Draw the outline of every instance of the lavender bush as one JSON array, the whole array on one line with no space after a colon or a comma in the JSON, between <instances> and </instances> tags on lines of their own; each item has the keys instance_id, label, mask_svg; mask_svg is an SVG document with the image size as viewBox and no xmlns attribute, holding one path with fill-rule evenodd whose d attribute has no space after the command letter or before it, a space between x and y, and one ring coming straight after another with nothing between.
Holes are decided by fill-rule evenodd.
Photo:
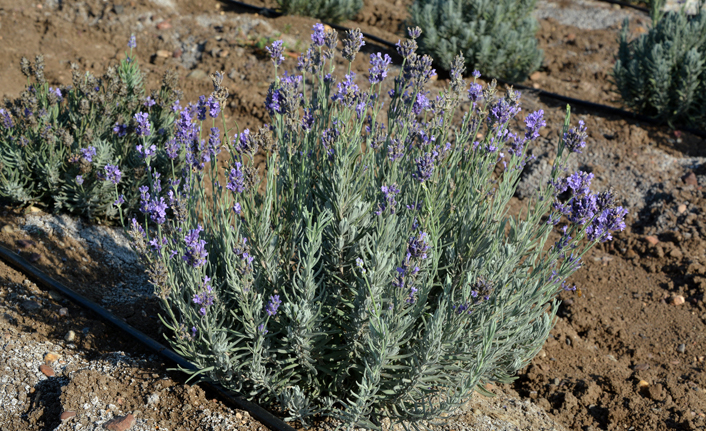
<instances>
[{"instance_id":1,"label":"lavender bush","mask_svg":"<svg viewBox=\"0 0 706 431\"><path fill-rule=\"evenodd\" d=\"M679 11L661 12L665 0L653 0L651 4L652 26L648 32L635 38L629 35L629 21L625 20L619 39L620 45L613 71L613 77L623 102L632 109L638 112L655 118L672 126L688 126L706 130L706 12L704 0L699 2L698 10L695 15L689 15L683 6Z\"/></svg>"},{"instance_id":2,"label":"lavender bush","mask_svg":"<svg viewBox=\"0 0 706 431\"><path fill-rule=\"evenodd\" d=\"M351 19L359 12L363 5L363 0L276 0L283 13L291 15L295 15L308 16L330 22L335 23Z\"/></svg>"},{"instance_id":3,"label":"lavender bush","mask_svg":"<svg viewBox=\"0 0 706 431\"><path fill-rule=\"evenodd\" d=\"M371 54L369 86L361 89L349 67L340 81L333 78L337 35L316 24L310 49L300 57L297 73L281 73L282 42L268 47L276 73L265 101L272 123L258 131L218 129L214 112L183 109L176 124L175 147L187 166L183 176L165 186L166 198L157 202L149 188L143 188L142 217L130 221L130 233L165 309L164 324L173 331L172 347L199 367L198 377L215 380L257 402L280 408L287 418L306 424L316 416L334 417L345 427L381 428L382 419L411 424L437 419L491 381L508 382L540 350L554 322L558 292L569 288L567 278L581 266L581 257L593 244L611 239L611 232L623 229L625 210L615 204L611 194L590 191L592 173L565 173L567 156L585 147L586 127L569 128L568 112L553 174L518 218L506 210L527 159L527 148L545 124L542 110L526 116L522 130L509 131L520 110L519 94L511 90L500 98L494 83L487 87L463 81L464 58L455 59L450 86L432 101L425 87L434 73L431 58L414 52L419 29L410 30L412 38L397 45L404 62L388 95L379 92L390 71L390 57ZM363 42L359 31L351 31L343 41L343 57L352 61ZM229 151L230 163L220 184L215 156L222 147ZM259 149L267 155L266 177L259 178L252 161ZM214 76L216 101L226 97L218 75ZM561 238L550 246L545 243L559 224ZM209 133L209 145L200 145L199 132ZM462 121L453 120L463 106ZM210 182L212 195L203 192Z\"/></svg>"},{"instance_id":4,"label":"lavender bush","mask_svg":"<svg viewBox=\"0 0 706 431\"><path fill-rule=\"evenodd\" d=\"M538 47L536 36L538 24L533 14L537 0L415 0L410 9L411 22L425 32L419 40L419 47L422 52L433 56L436 62L445 70L451 70L456 55L460 52L465 56L467 67L472 67L487 75L513 82L522 82L534 71L540 67L544 54Z\"/></svg>"},{"instance_id":5,"label":"lavender bush","mask_svg":"<svg viewBox=\"0 0 706 431\"><path fill-rule=\"evenodd\" d=\"M20 67L28 80L27 87L15 101L5 100L0 112L0 198L15 204L32 204L51 210L64 211L107 222L118 218L118 204L124 204L126 211L136 210L139 203L139 187L145 185L148 179L141 159L148 155L152 158L151 165L157 174L170 174L172 169L164 147L173 133L174 105L179 96L176 73L167 72L160 89L146 97L140 69L132 50L135 46L134 35L128 43L129 51L119 65L109 67L101 80L88 72L82 73L72 64L72 86L51 87L44 77L44 61L40 55L33 64L23 57ZM102 181L107 177L120 180L113 183ZM135 139L140 139L142 146L136 147ZM119 194L117 201L114 195L117 187Z\"/></svg>"}]
</instances>

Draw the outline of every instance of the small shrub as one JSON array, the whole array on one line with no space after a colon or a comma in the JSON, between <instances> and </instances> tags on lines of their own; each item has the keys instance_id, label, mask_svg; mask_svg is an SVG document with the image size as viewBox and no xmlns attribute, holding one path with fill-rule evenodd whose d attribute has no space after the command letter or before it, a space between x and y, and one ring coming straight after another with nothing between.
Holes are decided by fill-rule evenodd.
<instances>
[{"instance_id":1,"label":"small shrub","mask_svg":"<svg viewBox=\"0 0 706 431\"><path fill-rule=\"evenodd\" d=\"M455 56L460 52L465 56L467 67L476 69L484 74L512 82L520 82L525 80L529 74L538 69L543 59L543 53L538 47L535 35L538 29L538 23L532 14L537 0L416 0L410 8L411 22L423 30L419 43L420 51L431 55L443 70L451 70Z\"/></svg>"},{"instance_id":2,"label":"small shrub","mask_svg":"<svg viewBox=\"0 0 706 431\"><path fill-rule=\"evenodd\" d=\"M628 20L624 22L619 41L620 45L613 73L613 77L623 102L629 107L639 113L650 116L674 126L685 125L706 130L706 12L701 6L697 15L689 15L683 10L660 13L664 1L653 1L652 6L652 28L645 34L631 40L628 29Z\"/></svg>"},{"instance_id":3,"label":"small shrub","mask_svg":"<svg viewBox=\"0 0 706 431\"><path fill-rule=\"evenodd\" d=\"M176 73L168 72L165 76L161 88L146 98L141 72L132 51L135 39L130 39L130 55L116 67L110 66L101 80L88 72L82 74L76 65L72 65L72 85L64 87L52 87L45 81L43 57L38 56L33 66L24 57L20 66L29 83L18 99L11 101L6 99L0 113L0 197L14 204L32 204L52 210L60 210L94 219L113 220L119 216L114 202L115 186L101 180L109 169L114 177L119 172L122 178L118 190L129 211L136 209L139 199L138 188L148 182L140 156L154 152L152 166L159 174L171 174L171 167L163 146L172 136L174 114L171 109L178 96ZM135 143L140 134L144 134L142 154L136 147ZM143 129L147 121L151 129Z\"/></svg>"},{"instance_id":4,"label":"small shrub","mask_svg":"<svg viewBox=\"0 0 706 431\"><path fill-rule=\"evenodd\" d=\"M427 100L425 86L433 75L431 57L416 54L413 39L397 45L404 64L384 105L380 90L388 72L390 56L370 55L370 88L360 89L350 71L339 83L332 77L336 35L317 24L310 49L300 57L299 74L277 73L283 58L281 40L268 47L275 65L275 81L270 85L265 104L272 123L256 132L219 130L209 121L214 142L226 141L232 164L225 170L226 184L219 184L214 147L194 147L191 131L197 121L188 110L181 111L176 133L188 171L168 188L168 218L151 209L149 193L143 202L144 220L131 219L130 230L135 249L146 264L166 315L163 321L174 333L172 348L201 368L197 375L215 380L261 404L279 406L290 420L310 421L314 416L332 416L345 426L380 429L383 418L412 423L435 420L462 402L489 381L507 382L539 352L554 323L558 292L568 288L566 278L581 266L581 256L597 242L609 240L611 231L623 229L625 210L614 205L611 193L593 194L589 188L592 175L580 172L563 177L568 154L585 146L586 128L569 129L568 113L552 176L519 219L506 212L527 157L526 149L544 124L542 110L528 115L522 131L508 131L513 118L520 110L518 93L511 91L499 98L495 87L463 82L463 57L455 59L450 87L434 101ZM363 42L359 32L352 31L344 41L343 57L352 61ZM267 178L259 179L252 157L260 148L267 154ZM566 217L560 238L552 247L543 247L561 217ZM468 109L459 125L452 121L462 102ZM202 162L205 152L211 161L210 170ZM557 200L569 190L569 201ZM210 181L213 195L203 192Z\"/></svg>"},{"instance_id":5,"label":"small shrub","mask_svg":"<svg viewBox=\"0 0 706 431\"><path fill-rule=\"evenodd\" d=\"M289 15L296 15L312 17L328 22L335 23L351 19L358 13L363 6L363 0L277 0L282 12Z\"/></svg>"}]
</instances>

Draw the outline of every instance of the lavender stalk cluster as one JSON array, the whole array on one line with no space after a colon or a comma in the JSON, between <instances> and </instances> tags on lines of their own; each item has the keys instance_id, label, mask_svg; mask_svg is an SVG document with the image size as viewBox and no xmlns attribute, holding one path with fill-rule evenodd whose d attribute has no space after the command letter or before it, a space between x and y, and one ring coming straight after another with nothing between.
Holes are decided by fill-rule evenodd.
<instances>
[{"instance_id":1,"label":"lavender stalk cluster","mask_svg":"<svg viewBox=\"0 0 706 431\"><path fill-rule=\"evenodd\" d=\"M570 280L588 249L624 228L626 212L612 193L591 191L592 174L577 172L560 178L559 168L519 220L507 208L529 156L528 150L547 124L543 111L529 113L522 122L514 121L521 111L520 95L513 90L501 95L496 83L465 82L463 56L456 57L449 87L437 93L429 85L434 74L432 59L416 52L422 31L409 28L409 39L397 44L404 62L394 74L390 56L371 54L367 79L357 79L354 70L336 74L337 34L318 23L294 72L282 71L282 42L268 47L276 72L265 98L269 124L259 130L203 128L202 122L222 112L206 95L195 104L172 109L176 119L170 139L153 151L149 134L136 152L183 166L180 177L166 182L150 168L147 185L138 190L144 228L131 227L135 248L148 268L174 333L172 346L214 379L305 424L314 415L333 416L346 427L377 429L382 420L413 422L433 420L463 402L488 380L505 381L530 361L551 331L558 293L570 288ZM585 124L568 129L555 166L566 166L566 161L585 141ZM363 44L362 34L353 31L343 39L343 58L351 63ZM214 160L227 135L229 163L224 171ZM551 248L541 247L559 225L561 237Z\"/></svg>"}]
</instances>

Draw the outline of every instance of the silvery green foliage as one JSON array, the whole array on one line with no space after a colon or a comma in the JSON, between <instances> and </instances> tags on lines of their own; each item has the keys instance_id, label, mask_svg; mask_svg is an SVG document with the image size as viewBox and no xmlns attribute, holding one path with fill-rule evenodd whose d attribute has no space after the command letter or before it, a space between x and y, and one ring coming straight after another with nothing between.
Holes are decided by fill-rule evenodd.
<instances>
[{"instance_id":1,"label":"silvery green foliage","mask_svg":"<svg viewBox=\"0 0 706 431\"><path fill-rule=\"evenodd\" d=\"M363 0L276 0L283 13L290 15L296 15L312 17L333 23L337 23L346 20L351 19L359 12L363 5Z\"/></svg>"},{"instance_id":2,"label":"silvery green foliage","mask_svg":"<svg viewBox=\"0 0 706 431\"><path fill-rule=\"evenodd\" d=\"M172 347L199 368L198 376L218 382L262 404L280 408L288 418L306 424L318 415L337 418L344 427L379 429L384 418L413 425L434 420L465 401L488 381L510 382L541 348L552 327L558 304L556 294L566 287L566 278L580 266L580 256L598 241L610 239L610 231L622 229L623 210L612 205L610 195L589 193L591 174L577 173L563 179L568 153L585 147L585 128L569 129L568 114L553 175L518 218L509 215L507 208L527 158L526 145L539 136L543 112L528 114L523 129L513 134L509 126L520 109L518 92L499 97L494 83L486 88L463 81L463 58L456 59L450 87L431 102L425 88L433 74L431 58L416 54L413 39L398 44L404 63L389 95L379 91L388 71L389 57L371 54L369 88L361 89L350 70L339 83L334 79L333 34L316 24L311 47L299 60L299 74L279 74L282 57L281 40L268 48L275 66L275 78L265 99L272 123L256 132L218 130L215 119L199 118L199 128L227 138L231 161L220 182L213 149L197 148L184 141L180 151L189 168L168 190L168 217L161 219L145 198L145 223L133 218L129 226L136 250L146 264L166 314L162 321L173 331ZM563 214L569 218L560 240L551 247L543 247ZM358 33L352 31L344 42L350 62L362 44ZM266 154L267 169L263 179L258 175L252 160L259 148ZM175 135L191 129L195 118L186 110L181 112ZM556 199L570 188L575 194L565 203ZM463 110L462 120L454 122L456 111ZM212 195L204 193L209 182Z\"/></svg>"},{"instance_id":3,"label":"silvery green foliage","mask_svg":"<svg viewBox=\"0 0 706 431\"><path fill-rule=\"evenodd\" d=\"M135 147L135 113L146 112L152 127L147 146L154 145L161 148L171 135L173 118L170 108L178 94L175 74L168 72L159 91L146 98L140 70L134 57L129 56L118 65L109 67L103 78L97 78L88 72L82 74L76 65L72 66L72 86L52 87L44 79L44 61L39 55L33 66L24 57L20 66L28 79L28 85L17 100L6 100L0 114L0 197L12 203L37 205L51 210L64 211L93 219L110 220L118 217L118 209L115 205L115 185L101 180L107 166L117 166L122 173L122 180L118 189L129 210L135 209L139 199L138 187L146 183L143 164ZM169 163L161 150L153 164L158 172L169 173L166 167Z\"/></svg>"},{"instance_id":4,"label":"silvery green foliage","mask_svg":"<svg viewBox=\"0 0 706 431\"><path fill-rule=\"evenodd\" d=\"M690 16L683 9L679 11L659 12L665 1L654 1L652 5L652 28L646 33L631 40L627 19L623 25L617 59L613 72L613 77L622 99L627 106L636 111L672 125L686 125L706 130L706 11L701 6L697 15Z\"/></svg>"},{"instance_id":5,"label":"silvery green foliage","mask_svg":"<svg viewBox=\"0 0 706 431\"><path fill-rule=\"evenodd\" d=\"M479 70L482 74L514 82L521 82L541 65L544 53L539 49L535 35L538 29L538 23L532 14L537 0L416 0L410 8L411 22L423 30L419 43L420 50L432 56L444 70L451 70L453 60L459 52L465 56L467 66Z\"/></svg>"}]
</instances>

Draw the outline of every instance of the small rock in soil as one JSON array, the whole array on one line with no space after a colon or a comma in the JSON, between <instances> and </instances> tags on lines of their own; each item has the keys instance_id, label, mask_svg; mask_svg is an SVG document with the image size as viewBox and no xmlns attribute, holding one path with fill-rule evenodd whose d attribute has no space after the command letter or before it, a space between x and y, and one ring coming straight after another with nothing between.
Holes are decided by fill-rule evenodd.
<instances>
[{"instance_id":1,"label":"small rock in soil","mask_svg":"<svg viewBox=\"0 0 706 431\"><path fill-rule=\"evenodd\" d=\"M37 253L31 253L28 258L29 262L34 263L40 260L41 259L41 255Z\"/></svg>"},{"instance_id":2,"label":"small rock in soil","mask_svg":"<svg viewBox=\"0 0 706 431\"><path fill-rule=\"evenodd\" d=\"M67 411L62 413L61 412L60 419L63 421L67 420L77 415L75 411Z\"/></svg>"},{"instance_id":3,"label":"small rock in soil","mask_svg":"<svg viewBox=\"0 0 706 431\"><path fill-rule=\"evenodd\" d=\"M70 330L65 336L64 339L68 342L73 342L75 339L76 335L74 331Z\"/></svg>"},{"instance_id":4,"label":"small rock in soil","mask_svg":"<svg viewBox=\"0 0 706 431\"><path fill-rule=\"evenodd\" d=\"M678 206L677 210L679 214L681 214L685 212L687 208L685 204L682 204Z\"/></svg>"},{"instance_id":5,"label":"small rock in soil","mask_svg":"<svg viewBox=\"0 0 706 431\"><path fill-rule=\"evenodd\" d=\"M135 417L131 414L121 417L117 417L105 423L103 426L106 430L113 431L126 431L130 429L136 422Z\"/></svg>"},{"instance_id":6,"label":"small rock in soil","mask_svg":"<svg viewBox=\"0 0 706 431\"><path fill-rule=\"evenodd\" d=\"M698 181L696 176L693 171L688 173L681 178L685 185L690 185L694 186L698 185Z\"/></svg>"},{"instance_id":7,"label":"small rock in soil","mask_svg":"<svg viewBox=\"0 0 706 431\"><path fill-rule=\"evenodd\" d=\"M147 398L147 404L149 405L156 404L158 403L160 398L159 395L160 394L154 393Z\"/></svg>"},{"instance_id":8,"label":"small rock in soil","mask_svg":"<svg viewBox=\"0 0 706 431\"><path fill-rule=\"evenodd\" d=\"M48 364L58 360L58 355L57 355L54 353L47 353L44 358L45 362L46 363Z\"/></svg>"},{"instance_id":9,"label":"small rock in soil","mask_svg":"<svg viewBox=\"0 0 706 431\"><path fill-rule=\"evenodd\" d=\"M43 365L40 365L39 369L42 373L48 377L53 377L55 374L53 369L49 366L45 364L41 364Z\"/></svg>"},{"instance_id":10,"label":"small rock in soil","mask_svg":"<svg viewBox=\"0 0 706 431\"><path fill-rule=\"evenodd\" d=\"M634 370L639 371L644 371L649 369L650 368L649 364L643 363L639 364L637 364L634 366Z\"/></svg>"},{"instance_id":11,"label":"small rock in soil","mask_svg":"<svg viewBox=\"0 0 706 431\"><path fill-rule=\"evenodd\" d=\"M677 351L680 353L685 353L686 347L686 345L682 343L677 346Z\"/></svg>"},{"instance_id":12,"label":"small rock in soil","mask_svg":"<svg viewBox=\"0 0 706 431\"><path fill-rule=\"evenodd\" d=\"M1 228L2 233L10 233L14 232L14 228L10 225L6 225Z\"/></svg>"},{"instance_id":13,"label":"small rock in soil","mask_svg":"<svg viewBox=\"0 0 706 431\"><path fill-rule=\"evenodd\" d=\"M158 24L157 24L156 28L159 30L163 30L168 29L172 27L171 23L167 21L163 21Z\"/></svg>"},{"instance_id":14,"label":"small rock in soil","mask_svg":"<svg viewBox=\"0 0 706 431\"><path fill-rule=\"evenodd\" d=\"M685 298L681 295L677 295L672 298L672 303L675 305L681 305L685 303Z\"/></svg>"},{"instance_id":15,"label":"small rock in soil","mask_svg":"<svg viewBox=\"0 0 706 431\"><path fill-rule=\"evenodd\" d=\"M159 50L156 52L156 56L159 57L163 58L167 58L171 56L171 52L170 52L166 50Z\"/></svg>"},{"instance_id":16,"label":"small rock in soil","mask_svg":"<svg viewBox=\"0 0 706 431\"><path fill-rule=\"evenodd\" d=\"M647 395L652 399L656 401L661 401L664 397L664 391L662 385L658 383L647 388Z\"/></svg>"},{"instance_id":17,"label":"small rock in soil","mask_svg":"<svg viewBox=\"0 0 706 431\"><path fill-rule=\"evenodd\" d=\"M655 245L659 243L659 239L657 237L650 235L644 237L645 240L652 245Z\"/></svg>"},{"instance_id":18,"label":"small rock in soil","mask_svg":"<svg viewBox=\"0 0 706 431\"><path fill-rule=\"evenodd\" d=\"M68 309L64 307L63 307L59 309L59 316L63 317L68 315Z\"/></svg>"}]
</instances>

